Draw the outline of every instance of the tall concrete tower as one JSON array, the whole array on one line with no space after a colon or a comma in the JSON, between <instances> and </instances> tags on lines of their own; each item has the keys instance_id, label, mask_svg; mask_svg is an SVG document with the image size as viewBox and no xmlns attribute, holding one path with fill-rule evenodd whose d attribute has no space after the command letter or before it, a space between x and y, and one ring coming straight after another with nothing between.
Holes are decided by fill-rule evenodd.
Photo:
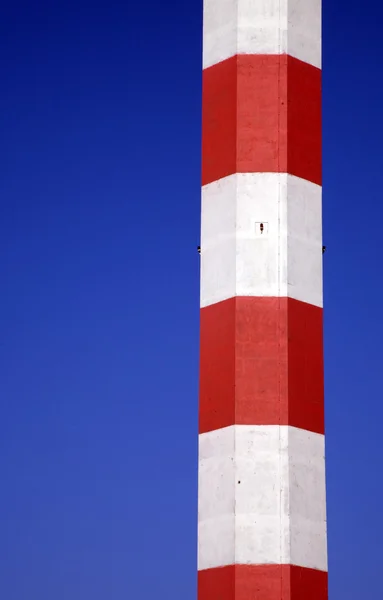
<instances>
[{"instance_id":1,"label":"tall concrete tower","mask_svg":"<svg viewBox=\"0 0 383 600\"><path fill-rule=\"evenodd\" d=\"M327 600L327 563L322 315L321 80L321 0L204 0L202 212L201 241L201 314L199 445L199 487L198 600Z\"/></svg>"}]
</instances>

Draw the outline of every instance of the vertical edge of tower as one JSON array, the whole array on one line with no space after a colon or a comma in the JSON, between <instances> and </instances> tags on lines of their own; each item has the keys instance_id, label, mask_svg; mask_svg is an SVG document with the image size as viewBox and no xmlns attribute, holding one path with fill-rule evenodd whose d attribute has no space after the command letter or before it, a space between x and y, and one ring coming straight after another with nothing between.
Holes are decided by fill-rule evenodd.
<instances>
[{"instance_id":1,"label":"vertical edge of tower","mask_svg":"<svg viewBox=\"0 0 383 600\"><path fill-rule=\"evenodd\" d=\"M204 0L201 249L198 535L198 600L307 600L327 600L327 546L324 424L322 249L321 80L321 0Z\"/></svg>"}]
</instances>

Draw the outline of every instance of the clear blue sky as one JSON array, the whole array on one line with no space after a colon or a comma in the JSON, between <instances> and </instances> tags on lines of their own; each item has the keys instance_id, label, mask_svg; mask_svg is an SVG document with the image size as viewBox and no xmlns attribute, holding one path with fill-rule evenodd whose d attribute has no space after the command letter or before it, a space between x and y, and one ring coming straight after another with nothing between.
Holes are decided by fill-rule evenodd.
<instances>
[{"instance_id":1,"label":"clear blue sky","mask_svg":"<svg viewBox=\"0 0 383 600\"><path fill-rule=\"evenodd\" d=\"M199 293L200 128L201 4L175 2L59 1L21 2L4 4L0 25L1 94L0 99L0 276L1 280L0 319L0 596L6 600L181 600L196 600L197 420ZM330 600L382 600L383 523L382 508L383 331L382 304L383 221L382 174L383 105L381 28L383 4L324 0L324 180L325 344Z\"/></svg>"}]
</instances>

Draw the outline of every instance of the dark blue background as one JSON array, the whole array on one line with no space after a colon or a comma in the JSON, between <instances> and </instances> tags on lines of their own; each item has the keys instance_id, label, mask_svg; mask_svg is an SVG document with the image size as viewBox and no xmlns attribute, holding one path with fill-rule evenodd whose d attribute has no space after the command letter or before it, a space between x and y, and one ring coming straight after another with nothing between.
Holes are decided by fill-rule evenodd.
<instances>
[{"instance_id":1,"label":"dark blue background","mask_svg":"<svg viewBox=\"0 0 383 600\"><path fill-rule=\"evenodd\" d=\"M24 1L3 7L0 22L1 93L0 98L1 163L0 262L0 407L0 595L5 600L153 600L196 600L197 421L199 294L200 149L201 3L153 2ZM383 212L382 203L382 4L351 4L342 0L325 0L323 42L324 168L325 339L330 600L380 600L383 526L382 507L383 330L382 313Z\"/></svg>"}]
</instances>

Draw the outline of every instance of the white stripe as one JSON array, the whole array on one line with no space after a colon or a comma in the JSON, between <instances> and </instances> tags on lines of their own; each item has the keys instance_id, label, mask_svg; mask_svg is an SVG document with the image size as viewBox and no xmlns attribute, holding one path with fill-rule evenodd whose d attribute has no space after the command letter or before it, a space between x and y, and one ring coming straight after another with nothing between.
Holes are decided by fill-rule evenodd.
<instances>
[{"instance_id":1,"label":"white stripe","mask_svg":"<svg viewBox=\"0 0 383 600\"><path fill-rule=\"evenodd\" d=\"M205 186L202 190L201 243L201 307L236 296L286 296L321 307L323 303L322 290L322 191L320 186L291 175L272 173L234 174ZM263 233L259 230L263 223Z\"/></svg>"},{"instance_id":2,"label":"white stripe","mask_svg":"<svg viewBox=\"0 0 383 600\"><path fill-rule=\"evenodd\" d=\"M204 18L203 63L204 69L237 54L288 54L316 67L321 68L321 0L204 0Z\"/></svg>"},{"instance_id":3,"label":"white stripe","mask_svg":"<svg viewBox=\"0 0 383 600\"><path fill-rule=\"evenodd\" d=\"M198 566L199 570L234 564L290 564L327 571L327 555L324 436L287 426L257 426L237 425L199 435L199 509Z\"/></svg>"}]
</instances>

